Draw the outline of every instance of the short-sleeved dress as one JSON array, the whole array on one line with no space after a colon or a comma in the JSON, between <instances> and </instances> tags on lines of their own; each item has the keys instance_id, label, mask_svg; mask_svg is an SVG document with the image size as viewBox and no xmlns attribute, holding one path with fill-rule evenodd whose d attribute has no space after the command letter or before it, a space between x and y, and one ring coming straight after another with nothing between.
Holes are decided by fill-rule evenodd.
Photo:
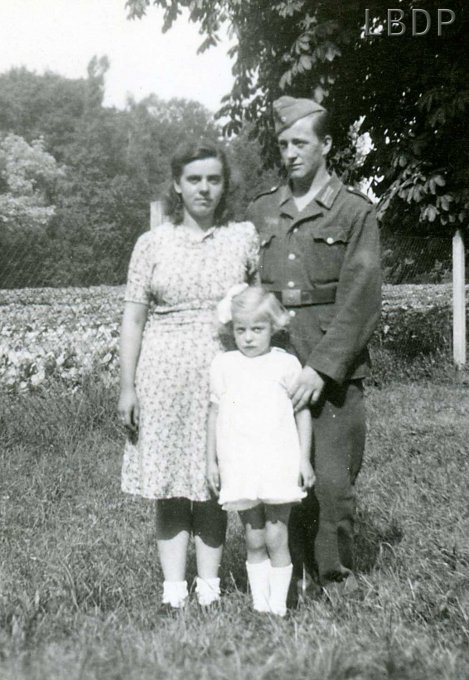
<instances>
[{"instance_id":1,"label":"short-sleeved dress","mask_svg":"<svg viewBox=\"0 0 469 680\"><path fill-rule=\"evenodd\" d=\"M143 335L135 380L140 409L138 438L136 442L126 441L122 471L122 488L125 492L154 499L181 497L197 501L209 500L210 496L205 477L207 415L209 404L209 369L212 359L221 348L215 310L217 304L231 286L248 280L255 272L257 266L258 240L254 226L247 221L213 228L199 236L183 225L164 224L142 235L137 241L130 261L125 300L149 305L149 312Z\"/></svg>"},{"instance_id":2,"label":"short-sleeved dress","mask_svg":"<svg viewBox=\"0 0 469 680\"><path fill-rule=\"evenodd\" d=\"M270 352L256 357L247 357L237 350L217 355L212 363L210 373L210 396L212 403L219 405L216 429L217 453L221 482L219 502L228 510L246 510L262 502L273 504L299 502L306 494L299 485L300 446L293 408L290 396L293 384L301 371L301 366L297 358L278 348L271 348Z\"/></svg>"}]
</instances>

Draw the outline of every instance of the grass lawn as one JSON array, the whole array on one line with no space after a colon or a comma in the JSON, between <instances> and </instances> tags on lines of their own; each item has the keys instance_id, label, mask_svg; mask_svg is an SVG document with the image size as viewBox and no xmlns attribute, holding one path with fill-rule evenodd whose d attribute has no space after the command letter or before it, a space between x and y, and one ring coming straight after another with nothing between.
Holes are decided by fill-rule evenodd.
<instances>
[{"instance_id":1,"label":"grass lawn","mask_svg":"<svg viewBox=\"0 0 469 680\"><path fill-rule=\"evenodd\" d=\"M92 379L76 394L65 393L59 386L43 393L19 395L0 405L1 486L0 493L0 677L4 680L126 679L130 680L206 678L246 680L321 679L469 680L469 467L468 444L469 402L467 385L438 382L392 382L368 389L369 438L365 464L358 483L359 511L357 546L359 590L347 597L305 602L284 621L251 612L245 591L244 554L239 522L232 516L222 572L224 596L218 612L202 612L194 601L173 619L157 616L161 592L161 576L155 550L153 504L124 497L119 488L123 434L114 419L115 394ZM195 576L192 555L188 575Z\"/></svg>"}]
</instances>

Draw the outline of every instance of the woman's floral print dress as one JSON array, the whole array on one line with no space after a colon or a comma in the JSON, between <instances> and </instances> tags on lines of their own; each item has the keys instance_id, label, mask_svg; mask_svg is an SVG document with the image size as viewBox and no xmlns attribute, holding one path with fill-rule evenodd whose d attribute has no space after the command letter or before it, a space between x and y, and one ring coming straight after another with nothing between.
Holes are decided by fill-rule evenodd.
<instances>
[{"instance_id":1,"label":"woman's floral print dress","mask_svg":"<svg viewBox=\"0 0 469 680\"><path fill-rule=\"evenodd\" d=\"M142 235L137 241L130 261L125 301L147 304L149 308L136 374L136 389L140 407L138 440L126 442L122 472L122 488L125 492L154 499L182 497L197 501L207 501L210 496L205 479L206 428L209 403L209 369L211 361L220 348L215 307L230 287L253 278L257 265L258 239L254 226L247 221L214 228L199 235L182 225L164 224Z\"/></svg>"}]
</instances>

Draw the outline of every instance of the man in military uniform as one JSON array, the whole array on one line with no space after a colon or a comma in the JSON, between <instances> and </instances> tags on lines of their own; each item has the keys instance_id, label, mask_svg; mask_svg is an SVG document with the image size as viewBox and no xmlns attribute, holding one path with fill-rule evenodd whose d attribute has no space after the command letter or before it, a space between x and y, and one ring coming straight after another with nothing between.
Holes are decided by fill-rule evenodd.
<instances>
[{"instance_id":1,"label":"man in military uniform","mask_svg":"<svg viewBox=\"0 0 469 680\"><path fill-rule=\"evenodd\" d=\"M288 178L284 184L256 197L249 209L249 219L257 226L261 241L260 270L262 285L275 293L291 314L290 341L304 368L294 390L293 403L296 409L310 406L313 416L314 439L312 457L317 479L313 491L291 514L290 537L294 574L300 578L304 564L316 582L326 587L332 582L345 582L353 568L354 482L361 465L365 441L365 418L362 381L369 373L369 356L366 346L379 318L381 285L378 230L373 206L366 196L342 183L335 175L328 172L326 161L332 142L328 129L328 115L325 109L312 100L284 96L274 102L274 122L281 154Z\"/></svg>"}]
</instances>

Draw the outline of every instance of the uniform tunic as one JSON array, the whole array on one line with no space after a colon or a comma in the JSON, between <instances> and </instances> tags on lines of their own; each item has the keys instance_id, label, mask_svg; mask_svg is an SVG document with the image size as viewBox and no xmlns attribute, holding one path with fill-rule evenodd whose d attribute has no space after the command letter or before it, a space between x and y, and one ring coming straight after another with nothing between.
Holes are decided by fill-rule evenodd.
<instances>
[{"instance_id":1,"label":"uniform tunic","mask_svg":"<svg viewBox=\"0 0 469 680\"><path fill-rule=\"evenodd\" d=\"M362 378L369 374L369 357L366 346L379 318L381 278L380 274L378 230L373 206L364 195L347 189L336 176L332 176L329 182L301 213L297 210L289 187L285 185L259 197L250 207L249 218L257 227L261 238L260 272L263 285L273 290L313 290L319 303L291 308L291 341L303 364L307 364L338 383L357 378Z\"/></svg>"},{"instance_id":2,"label":"uniform tunic","mask_svg":"<svg viewBox=\"0 0 469 680\"><path fill-rule=\"evenodd\" d=\"M302 364L311 366L327 380L320 403L312 408L314 437L312 460L317 475L314 489L303 502L301 508L292 512L290 526L291 549L296 573L301 573L302 562L322 582L339 579L352 567L354 504L354 480L360 468L365 442L365 421L361 379L369 374L369 357L366 345L379 319L381 285L378 230L373 206L363 194L345 187L334 174L325 186L302 211L298 211L288 185L283 185L257 198L250 206L249 219L255 223L261 237L260 274L263 285L274 291L280 291L291 316L290 331L291 350L296 353ZM300 304L306 294L308 304Z\"/></svg>"},{"instance_id":3,"label":"uniform tunic","mask_svg":"<svg viewBox=\"0 0 469 680\"><path fill-rule=\"evenodd\" d=\"M137 241L130 263L125 300L150 305L136 372L136 389L140 407L138 441L126 441L122 473L122 487L125 492L151 498L185 497L195 501L204 501L210 498L205 478L206 430L209 402L209 369L212 359L221 348L217 330L215 306L231 286L246 281L254 274L257 264L258 239L253 225L249 223L231 223L226 226L213 228L202 235L196 234L184 226L167 223L142 235Z\"/></svg>"}]
</instances>

